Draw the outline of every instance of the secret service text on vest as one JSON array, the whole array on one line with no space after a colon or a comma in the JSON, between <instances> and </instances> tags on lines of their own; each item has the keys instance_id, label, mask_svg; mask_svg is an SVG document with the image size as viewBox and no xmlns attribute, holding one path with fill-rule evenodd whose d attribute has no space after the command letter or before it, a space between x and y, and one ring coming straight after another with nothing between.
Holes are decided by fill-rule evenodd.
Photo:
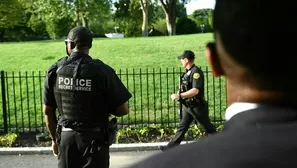
<instances>
[{"instance_id":1,"label":"secret service text on vest","mask_svg":"<svg viewBox=\"0 0 297 168\"><path fill-rule=\"evenodd\" d=\"M63 77L59 76L58 79L58 89L65 90L73 90L73 86L74 88L74 90L83 91L91 91L92 81L91 79L75 79L75 81L73 81L73 78L65 77ZM73 84L75 84L75 88L74 86Z\"/></svg>"}]
</instances>

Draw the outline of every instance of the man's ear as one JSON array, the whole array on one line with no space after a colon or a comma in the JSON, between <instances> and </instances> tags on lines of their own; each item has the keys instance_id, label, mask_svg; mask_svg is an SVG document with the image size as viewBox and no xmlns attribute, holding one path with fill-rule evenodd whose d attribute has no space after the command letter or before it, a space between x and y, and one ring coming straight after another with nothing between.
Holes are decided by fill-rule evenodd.
<instances>
[{"instance_id":1,"label":"man's ear","mask_svg":"<svg viewBox=\"0 0 297 168\"><path fill-rule=\"evenodd\" d=\"M205 55L207 60L210 65L212 72L212 74L216 77L223 76L224 74L224 72L222 68L220 60L217 53L215 43L208 43L205 50Z\"/></svg>"}]
</instances>

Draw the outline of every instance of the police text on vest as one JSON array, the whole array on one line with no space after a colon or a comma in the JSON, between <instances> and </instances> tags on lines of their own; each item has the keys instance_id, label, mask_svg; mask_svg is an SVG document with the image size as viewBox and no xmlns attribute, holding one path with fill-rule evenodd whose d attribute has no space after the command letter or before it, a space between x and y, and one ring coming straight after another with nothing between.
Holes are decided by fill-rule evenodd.
<instances>
[{"instance_id":1,"label":"police text on vest","mask_svg":"<svg viewBox=\"0 0 297 168\"><path fill-rule=\"evenodd\" d=\"M88 79L75 79L75 81L74 82L73 78L65 77L60 77L62 76L58 77L58 89L64 90L68 90L85 91L91 91L92 80Z\"/></svg>"}]
</instances>

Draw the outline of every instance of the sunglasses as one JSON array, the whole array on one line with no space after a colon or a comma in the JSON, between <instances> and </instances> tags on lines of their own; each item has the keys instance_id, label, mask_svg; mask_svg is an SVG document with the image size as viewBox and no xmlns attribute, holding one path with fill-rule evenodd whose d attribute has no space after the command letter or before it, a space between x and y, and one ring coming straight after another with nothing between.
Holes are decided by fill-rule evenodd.
<instances>
[{"instance_id":1,"label":"sunglasses","mask_svg":"<svg viewBox=\"0 0 297 168\"><path fill-rule=\"evenodd\" d=\"M70 43L73 42L72 40L68 39L65 40L65 45L67 45L70 41Z\"/></svg>"}]
</instances>

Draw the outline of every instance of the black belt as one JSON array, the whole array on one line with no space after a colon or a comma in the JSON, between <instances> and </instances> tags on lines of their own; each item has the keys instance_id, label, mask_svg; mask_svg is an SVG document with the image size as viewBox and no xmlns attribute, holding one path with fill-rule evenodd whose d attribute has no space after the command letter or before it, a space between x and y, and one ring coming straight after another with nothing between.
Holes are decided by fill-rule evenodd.
<instances>
[{"instance_id":1,"label":"black belt","mask_svg":"<svg viewBox=\"0 0 297 168\"><path fill-rule=\"evenodd\" d=\"M62 127L62 131L66 132L67 131L88 131L101 132L105 130L107 129L101 127L87 128L74 128L76 129L70 128Z\"/></svg>"}]
</instances>

